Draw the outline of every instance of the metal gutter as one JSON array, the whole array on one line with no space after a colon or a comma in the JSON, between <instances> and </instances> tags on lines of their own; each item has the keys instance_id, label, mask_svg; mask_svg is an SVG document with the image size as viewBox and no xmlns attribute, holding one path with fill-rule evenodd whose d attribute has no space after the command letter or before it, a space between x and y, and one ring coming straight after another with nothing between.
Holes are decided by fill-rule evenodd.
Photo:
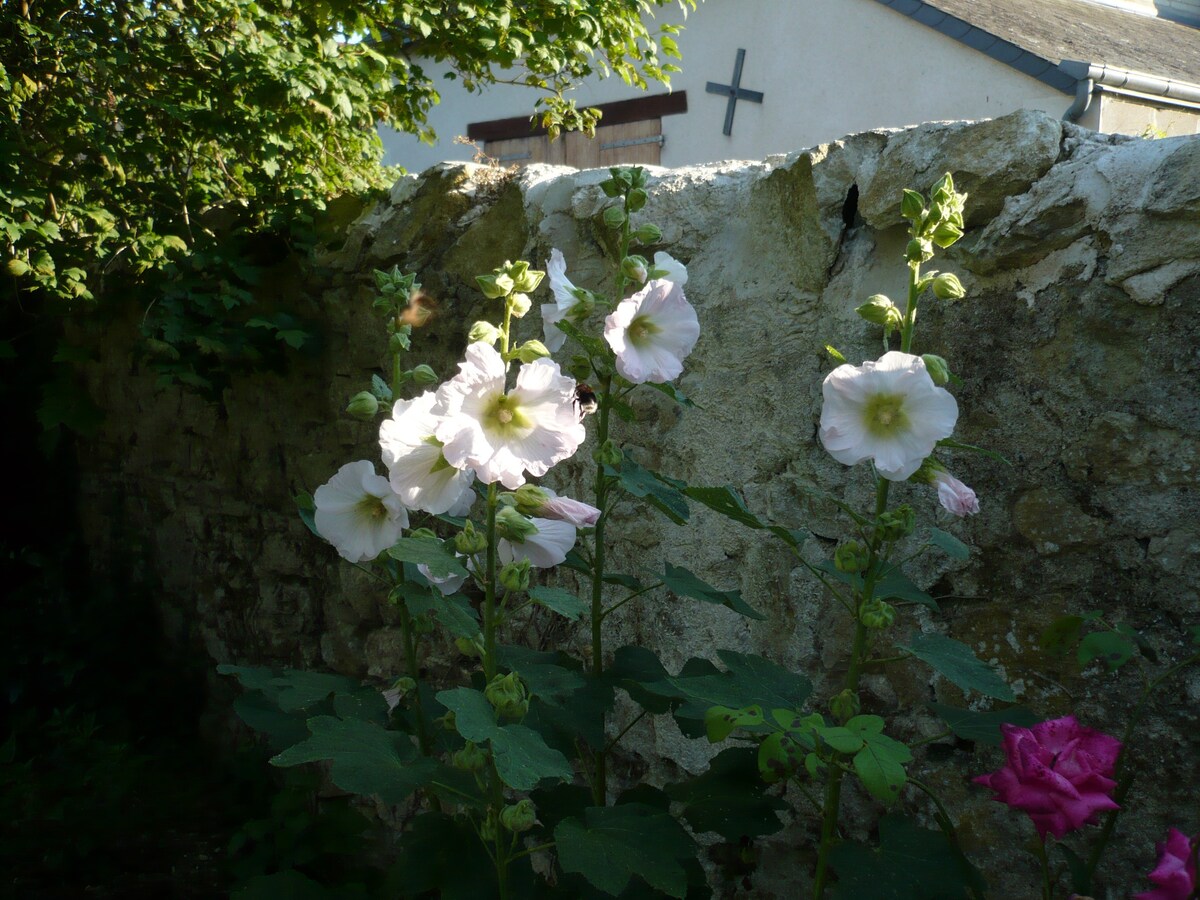
<instances>
[{"instance_id":1,"label":"metal gutter","mask_svg":"<svg viewBox=\"0 0 1200 900\"><path fill-rule=\"evenodd\" d=\"M1200 108L1200 85L1173 79L1164 78L1111 66L1074 60L1064 60L1057 65L1059 70L1077 81L1077 99L1063 117L1075 121L1090 104L1090 97L1096 86L1118 92L1129 92L1164 100L1182 106ZM1087 97L1080 102L1086 85Z\"/></svg>"}]
</instances>

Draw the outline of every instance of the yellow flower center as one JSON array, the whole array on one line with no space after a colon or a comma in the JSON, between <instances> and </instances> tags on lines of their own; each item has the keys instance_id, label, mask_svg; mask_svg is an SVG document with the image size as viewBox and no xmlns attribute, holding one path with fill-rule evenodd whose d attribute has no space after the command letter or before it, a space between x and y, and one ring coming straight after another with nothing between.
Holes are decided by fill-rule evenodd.
<instances>
[{"instance_id":1,"label":"yellow flower center","mask_svg":"<svg viewBox=\"0 0 1200 900\"><path fill-rule=\"evenodd\" d=\"M485 414L485 419L489 426L489 430L497 432L504 437L522 436L532 430L533 423L525 412L514 398L506 394L498 394L488 407Z\"/></svg>"},{"instance_id":2,"label":"yellow flower center","mask_svg":"<svg viewBox=\"0 0 1200 900\"><path fill-rule=\"evenodd\" d=\"M379 520L386 519L390 513L381 498L376 497L372 495L364 495L356 505L356 510L360 517L369 520Z\"/></svg>"},{"instance_id":3,"label":"yellow flower center","mask_svg":"<svg viewBox=\"0 0 1200 900\"><path fill-rule=\"evenodd\" d=\"M661 328L647 317L639 316L632 320L627 330L628 340L635 346L644 346L652 336L660 332Z\"/></svg>"},{"instance_id":4,"label":"yellow flower center","mask_svg":"<svg viewBox=\"0 0 1200 900\"><path fill-rule=\"evenodd\" d=\"M865 425L868 431L876 436L888 436L898 431L902 431L908 428L908 418L904 410L904 395L877 394L869 398L864 408Z\"/></svg>"}]
</instances>

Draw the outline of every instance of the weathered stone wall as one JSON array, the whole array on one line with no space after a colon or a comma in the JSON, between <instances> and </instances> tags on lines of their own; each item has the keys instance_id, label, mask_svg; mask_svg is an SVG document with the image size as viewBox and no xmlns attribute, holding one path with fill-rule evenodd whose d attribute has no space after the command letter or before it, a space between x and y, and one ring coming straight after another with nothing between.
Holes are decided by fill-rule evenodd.
<instances>
[{"instance_id":1,"label":"weathered stone wall","mask_svg":"<svg viewBox=\"0 0 1200 900\"><path fill-rule=\"evenodd\" d=\"M945 599L941 616L918 615L922 628L946 630L1001 666L1023 701L1048 717L1073 711L1088 725L1119 734L1141 687L1133 665L1112 676L1094 667L1083 674L1038 650L1038 632L1063 613L1099 609L1144 631L1165 661L1182 655L1184 627L1200 622L1200 524L1197 520L1200 342L1200 137L1151 141L1102 137L1038 114L1019 113L1000 120L863 134L786 157L654 172L647 214L664 229L663 247L689 265L688 297L698 309L703 334L679 384L703 409L682 413L657 395L639 400L639 420L619 435L652 468L699 483L739 485L753 509L781 523L810 528L813 559L826 555L842 527L798 487L813 481L863 507L869 504L869 472L836 464L815 439L828 342L854 361L879 355L878 335L852 312L871 293L904 296L900 188L926 189L945 170L968 192L968 234L943 265L962 274L969 300L923 306L916 350L941 353L961 376L959 439L1001 452L1013 466L958 452L952 467L982 498L978 517L947 522L929 488L904 486L898 493L974 548L968 563L929 558L918 570L921 583ZM398 648L388 611L336 555L306 532L293 512L292 493L317 487L348 459L378 458L373 427L350 422L339 410L381 360L383 346L369 308L373 267L416 269L441 312L416 343L416 355L450 374L468 324L484 312L472 278L511 257L544 262L552 246L563 250L574 282L599 288L610 264L598 221L603 173L534 167L509 176L470 167L445 167L399 181L390 199L362 217L327 257L327 282L295 286L290 302L321 328L324 352L279 374L239 380L217 406L155 384L129 361L134 323L106 334L104 359L90 387L109 420L82 456L85 524L99 560L139 539L162 580L164 612L177 640L202 643L215 662L287 663L384 678L396 672ZM686 528L673 526L630 503L614 514L615 558L627 570L660 570L663 559L687 566L721 587L736 587L769 618L751 623L725 610L659 596L613 617L611 640L653 644L670 668L720 647L763 652L818 679L841 659L848 633L823 592L777 547L700 509ZM1136 740L1143 773L1105 873L1115 891L1139 888L1168 825L1200 830L1200 674L1194 670L1164 689ZM1036 873L1004 858L1031 833L1027 822L967 785L960 755L921 774L948 795L970 848L993 874L995 897L1035 897ZM866 680L866 706L896 717L917 737L941 730L923 707L929 699L962 700L958 689L914 666ZM704 768L708 745L685 741L666 720L638 724L625 774L652 779ZM799 824L764 852L757 897L797 896L800 868L788 856L811 854L812 834ZM585 472L586 450L555 472L567 488ZM871 803L852 795L850 821L872 822ZM974 772L997 767L996 751L976 756Z\"/></svg>"}]
</instances>

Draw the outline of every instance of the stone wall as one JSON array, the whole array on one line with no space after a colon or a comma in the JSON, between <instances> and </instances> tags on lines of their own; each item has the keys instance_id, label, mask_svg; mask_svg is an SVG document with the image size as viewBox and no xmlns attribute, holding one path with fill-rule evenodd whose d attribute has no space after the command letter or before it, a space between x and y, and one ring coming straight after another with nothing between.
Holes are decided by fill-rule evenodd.
<instances>
[{"instance_id":1,"label":"stone wall","mask_svg":"<svg viewBox=\"0 0 1200 900\"><path fill-rule=\"evenodd\" d=\"M647 214L664 230L663 247L689 266L688 297L697 308L703 332L679 385L702 409L683 413L651 391L619 436L649 467L699 483L739 485L755 512L814 533L806 552L827 555L840 523L801 489L814 481L860 507L868 504L869 474L834 462L815 439L827 342L855 361L880 355L877 333L852 312L871 293L904 296L900 188L925 189L947 169L968 192L968 233L944 264L962 275L970 299L923 306L916 350L940 353L961 376L959 439L998 451L1013 465L958 452L953 468L981 497L982 512L972 519L947 521L929 488L905 486L898 493L973 547L967 563L930 559L918 568L921 584L945 599L941 616L919 615L921 628L945 630L1000 665L1024 702L1048 717L1072 711L1093 727L1119 734L1141 687L1133 665L1113 676L1095 667L1083 673L1038 649L1038 632L1061 614L1097 609L1144 631L1164 661L1183 655L1185 627L1200 623L1200 524L1197 520L1200 343L1200 137L1152 141L1098 136L1033 112L996 120L867 133L790 156L654 172ZM155 383L130 360L136 321L110 328L89 388L109 416L101 432L81 453L84 525L99 563L137 542L161 580L163 614L175 641L203 646L214 662L283 663L384 678L398 669L394 622L355 571L302 528L289 498L317 486L351 458L378 458L373 426L350 422L339 410L381 361L383 347L369 308L374 267L415 269L441 309L414 349L447 376L464 345L464 329L485 310L472 278L511 257L544 263L552 246L563 250L574 283L599 288L610 264L598 219L604 173L535 166L515 173L450 165L399 181L389 201L368 210L325 257L324 281L276 285L290 305L319 326L324 350L280 374L241 379L215 405ZM839 662L848 635L826 596L778 547L701 509L681 528L624 503L613 516L616 563L629 572L682 563L720 587L737 587L768 619L752 623L720 608L659 596L613 617L610 646L634 640L656 646L669 668L719 647L755 650L816 677ZM1200 672L1191 670L1154 701L1137 742L1145 766L1105 873L1114 889L1137 889L1169 824L1200 831L1194 799L1200 787ZM1036 875L999 855L1028 837L1029 824L967 785L960 755L921 774L948 795L969 847L993 875L995 897L1035 896ZM915 666L866 681L865 704L900 719L913 736L937 734L926 700L962 700L957 688ZM710 747L686 740L666 721L639 723L623 774L655 780L703 769ZM800 882L793 854L810 854L813 834L796 825L765 850L755 897L795 897ZM567 489L589 469L587 447L555 473ZM870 802L852 795L850 822L873 820ZM996 768L997 752L976 755L975 772Z\"/></svg>"}]
</instances>

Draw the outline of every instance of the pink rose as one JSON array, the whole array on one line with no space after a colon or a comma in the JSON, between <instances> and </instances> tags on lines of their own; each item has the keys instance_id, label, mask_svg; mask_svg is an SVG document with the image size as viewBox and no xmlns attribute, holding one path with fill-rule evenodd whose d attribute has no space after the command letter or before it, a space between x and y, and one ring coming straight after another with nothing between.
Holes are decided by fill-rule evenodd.
<instances>
[{"instance_id":1,"label":"pink rose","mask_svg":"<svg viewBox=\"0 0 1200 900\"><path fill-rule=\"evenodd\" d=\"M991 789L996 799L1029 815L1043 841L1048 831L1058 838L1092 821L1099 812L1119 808L1109 795L1117 783L1111 778L1121 747L1120 741L1079 724L1073 716L1043 722L1029 729L1007 724L1001 725L1007 764L995 773L976 777L972 780Z\"/></svg>"},{"instance_id":2,"label":"pink rose","mask_svg":"<svg viewBox=\"0 0 1200 900\"><path fill-rule=\"evenodd\" d=\"M977 514L979 510L979 503L975 493L972 489L946 471L938 470L933 473L933 482L937 487L939 501L944 508L953 514L960 517Z\"/></svg>"},{"instance_id":3,"label":"pink rose","mask_svg":"<svg viewBox=\"0 0 1200 900\"><path fill-rule=\"evenodd\" d=\"M1154 890L1136 894L1133 900L1190 900L1200 886L1197 874L1196 848L1200 843L1200 833L1190 840L1185 834L1177 829L1170 828L1166 843L1159 846L1159 859L1156 867L1147 877L1158 886Z\"/></svg>"}]
</instances>

